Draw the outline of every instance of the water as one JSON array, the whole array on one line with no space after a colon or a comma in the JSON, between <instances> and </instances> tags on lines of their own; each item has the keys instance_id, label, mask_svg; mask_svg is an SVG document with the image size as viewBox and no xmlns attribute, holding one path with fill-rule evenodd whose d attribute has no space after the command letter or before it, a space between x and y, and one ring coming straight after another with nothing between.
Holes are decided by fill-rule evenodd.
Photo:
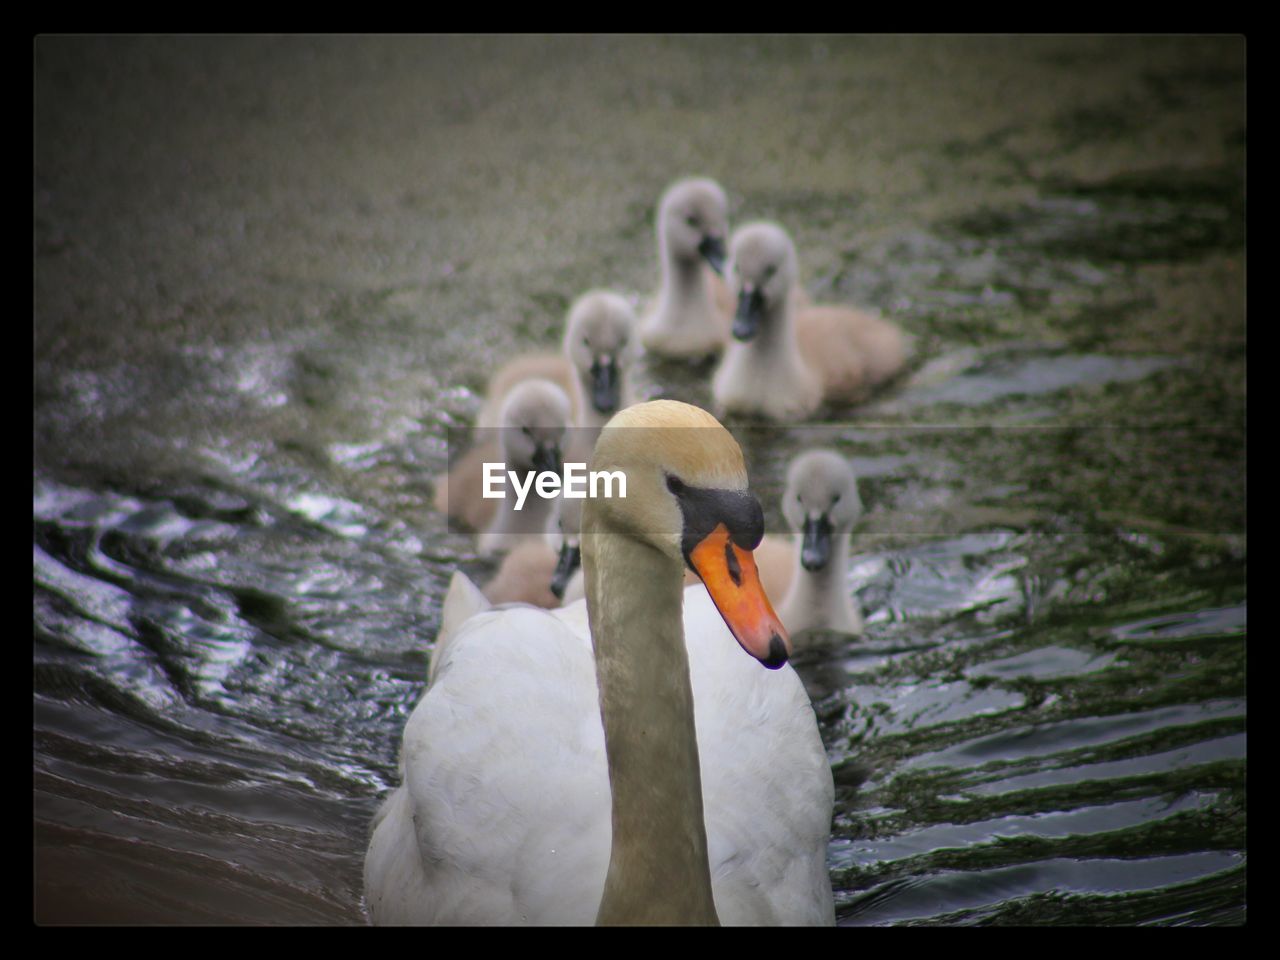
<instances>
[{"instance_id":1,"label":"water","mask_svg":"<svg viewBox=\"0 0 1280 960\"><path fill-rule=\"evenodd\" d=\"M865 408L785 431L736 426L773 528L787 458L813 443L836 444L857 466L866 509L849 578L869 625L864 641L820 636L797 660L815 705L838 785L829 862L841 924L1239 924L1245 920L1245 835L1244 42L1239 38L126 38L38 37L36 95L33 544L34 914L39 923L364 923L360 872L370 816L392 782L402 724L419 696L449 574L487 569L428 505L449 429L470 422L488 369L517 349L553 344L571 299L593 285L642 294L654 284L652 209L663 186L681 173L712 174L730 190L734 222L775 217L793 230L811 296L879 307L915 336L919 356L910 379ZM706 372L655 363L644 373L652 392L706 401Z\"/></svg>"}]
</instances>

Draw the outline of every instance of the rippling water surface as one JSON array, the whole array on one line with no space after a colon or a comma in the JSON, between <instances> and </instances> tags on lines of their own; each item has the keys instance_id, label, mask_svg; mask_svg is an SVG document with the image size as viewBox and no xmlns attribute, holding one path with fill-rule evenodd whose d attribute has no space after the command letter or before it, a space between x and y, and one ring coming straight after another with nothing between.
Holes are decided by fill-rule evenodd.
<instances>
[{"instance_id":1,"label":"rippling water surface","mask_svg":"<svg viewBox=\"0 0 1280 960\"><path fill-rule=\"evenodd\" d=\"M733 221L776 217L795 234L810 295L881 308L917 339L912 376L868 406L783 431L736 425L772 528L787 459L812 444L837 445L857 467L866 508L847 581L866 614L867 637L815 636L796 660L816 708L838 786L829 861L840 924L1239 924L1245 920L1245 686L1244 41L1238 38L106 38L40 37L35 44L36 91L33 546L34 912L40 923L364 923L360 871L371 815L392 782L402 725L420 693L449 575L488 569L430 507L431 478L447 462L446 434L474 417L487 370L517 349L553 345L570 300L594 285L643 295L655 284L652 209L665 183L686 172L714 175L730 190ZM706 370L652 362L643 373L651 393L706 402Z\"/></svg>"}]
</instances>

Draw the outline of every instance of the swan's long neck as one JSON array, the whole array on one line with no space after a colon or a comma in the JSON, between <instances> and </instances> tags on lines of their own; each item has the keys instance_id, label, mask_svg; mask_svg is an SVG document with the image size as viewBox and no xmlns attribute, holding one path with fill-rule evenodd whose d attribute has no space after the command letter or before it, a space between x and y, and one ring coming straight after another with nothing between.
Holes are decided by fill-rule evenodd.
<instances>
[{"instance_id":1,"label":"swan's long neck","mask_svg":"<svg viewBox=\"0 0 1280 960\"><path fill-rule=\"evenodd\" d=\"M794 310L791 303L791 294L771 303L767 308L758 333L750 345L759 356L772 362L777 369L789 371L793 367L804 367L794 330Z\"/></svg>"},{"instance_id":2,"label":"swan's long neck","mask_svg":"<svg viewBox=\"0 0 1280 960\"><path fill-rule=\"evenodd\" d=\"M692 692L683 633L682 572L659 550L622 534L583 531L583 553L589 621L596 655L600 701L612 793L612 852L597 922L603 924L714 924L718 922L711 889Z\"/></svg>"}]
</instances>

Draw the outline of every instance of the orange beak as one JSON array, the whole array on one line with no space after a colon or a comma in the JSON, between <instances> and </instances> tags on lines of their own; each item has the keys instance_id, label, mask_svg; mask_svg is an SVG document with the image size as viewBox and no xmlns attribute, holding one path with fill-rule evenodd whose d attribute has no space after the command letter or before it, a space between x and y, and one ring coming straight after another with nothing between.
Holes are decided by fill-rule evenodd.
<instances>
[{"instance_id":1,"label":"orange beak","mask_svg":"<svg viewBox=\"0 0 1280 960\"><path fill-rule=\"evenodd\" d=\"M733 634L743 648L770 669L781 667L791 654L791 646L787 632L771 605L761 583L752 552L733 544L725 524L721 523L694 548L689 555L692 566L705 585L711 598Z\"/></svg>"}]
</instances>

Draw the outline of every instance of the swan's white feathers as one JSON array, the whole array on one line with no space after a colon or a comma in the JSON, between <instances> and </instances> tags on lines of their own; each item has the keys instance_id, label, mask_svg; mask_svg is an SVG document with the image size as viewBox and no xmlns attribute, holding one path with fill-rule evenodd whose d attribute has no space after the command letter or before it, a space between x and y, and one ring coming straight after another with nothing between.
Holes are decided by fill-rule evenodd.
<instances>
[{"instance_id":1,"label":"swan's white feathers","mask_svg":"<svg viewBox=\"0 0 1280 960\"><path fill-rule=\"evenodd\" d=\"M389 923L593 923L603 888L610 852L610 789L585 601L554 612L516 606L473 614L442 650L434 682L406 726L402 760L404 781L385 805L366 865L367 895L376 920ZM684 589L684 617L700 757L710 868L717 912L723 924L830 923L834 920L824 851L833 799L830 772L807 695L791 667L769 672L742 652L701 585ZM502 689L502 698L473 696L484 689ZM779 742L803 746L785 752L769 749ZM826 786L819 797L810 790L815 781ZM477 764L476 757L502 761Z\"/></svg>"},{"instance_id":2,"label":"swan's white feathers","mask_svg":"<svg viewBox=\"0 0 1280 960\"><path fill-rule=\"evenodd\" d=\"M438 671L438 665L445 657L445 653L465 622L472 617L491 608L491 603L469 578L460 571L454 571L442 606L441 626L436 639L428 671L428 683L432 682Z\"/></svg>"}]
</instances>

